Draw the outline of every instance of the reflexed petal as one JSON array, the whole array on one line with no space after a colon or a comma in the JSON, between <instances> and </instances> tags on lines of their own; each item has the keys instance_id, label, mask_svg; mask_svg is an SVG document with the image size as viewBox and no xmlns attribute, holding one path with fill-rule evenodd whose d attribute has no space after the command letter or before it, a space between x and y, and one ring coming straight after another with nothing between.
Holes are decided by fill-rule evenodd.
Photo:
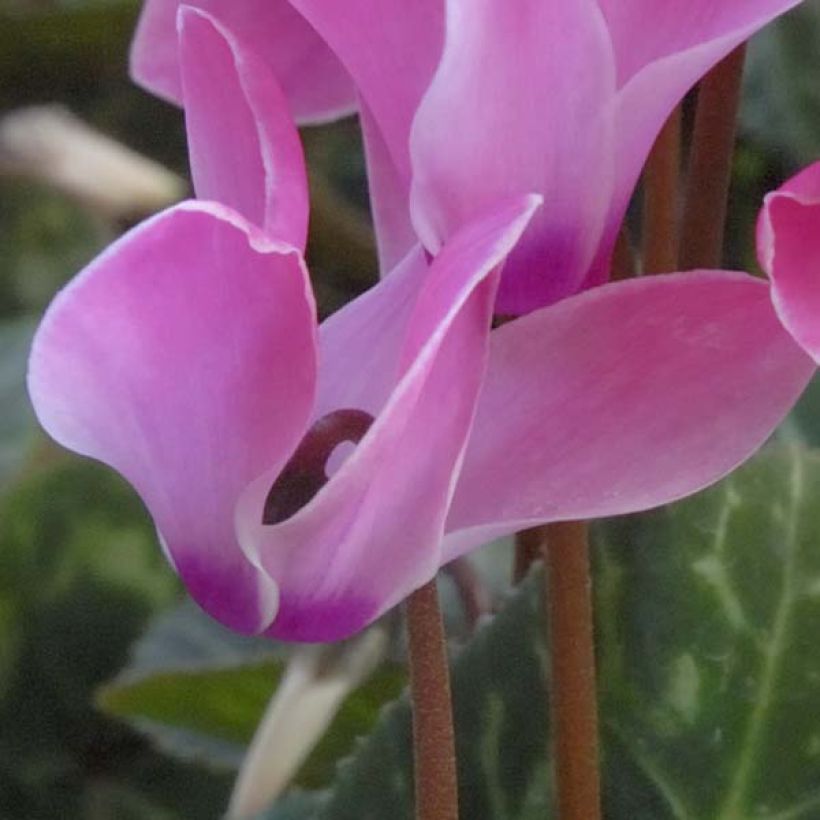
<instances>
[{"instance_id":1,"label":"reflexed petal","mask_svg":"<svg viewBox=\"0 0 820 820\"><path fill-rule=\"evenodd\" d=\"M604 232L589 285L606 278L606 265L631 195L651 147L667 116L698 79L727 54L773 18L797 4L799 0L676 0L599 0L611 32L618 66L618 90L615 130L618 139L615 188Z\"/></svg>"},{"instance_id":2,"label":"reflexed petal","mask_svg":"<svg viewBox=\"0 0 820 820\"><path fill-rule=\"evenodd\" d=\"M417 237L410 216L410 176L400 172L389 151L376 122L365 103L360 103L360 122L364 140L371 211L373 218L378 249L381 276L391 272L408 251L416 245Z\"/></svg>"},{"instance_id":3,"label":"reflexed petal","mask_svg":"<svg viewBox=\"0 0 820 820\"><path fill-rule=\"evenodd\" d=\"M733 48L775 17L799 4L800 0L666 0L598 0L610 30L618 65L618 86L622 87L639 72L653 62L692 50L702 51L708 66ZM692 84L700 75L694 74L687 79L688 85Z\"/></svg>"},{"instance_id":4,"label":"reflexed petal","mask_svg":"<svg viewBox=\"0 0 820 820\"><path fill-rule=\"evenodd\" d=\"M562 3L539 0L448 0L444 56L414 121L411 142L413 181L411 207L414 223L425 246L434 252L443 239L498 197L538 189L546 201L505 267L498 304L500 313L523 313L577 291L592 260L604 223L612 180L611 105L614 92L614 63L608 34L595 0Z\"/></svg>"},{"instance_id":5,"label":"reflexed petal","mask_svg":"<svg viewBox=\"0 0 820 820\"><path fill-rule=\"evenodd\" d=\"M770 305L767 284L747 275L716 270L617 282L597 288L509 324L493 333L488 373L448 522L444 556L449 559L491 538L537 523L615 515L650 508L690 494L723 476L759 447L794 403L814 371L813 363L782 329Z\"/></svg>"},{"instance_id":6,"label":"reflexed petal","mask_svg":"<svg viewBox=\"0 0 820 820\"><path fill-rule=\"evenodd\" d=\"M288 520L274 526L260 526L261 511L273 474L255 483L243 497L238 514L240 537L246 547L279 584L281 596L280 612L268 635L297 640L335 640L357 631L431 577L439 565L442 528L454 478L473 417L475 400L482 380L497 276L492 274L522 232L537 200L528 198L500 208L455 236L434 262L409 324L401 358L400 381L364 439L310 503Z\"/></svg>"},{"instance_id":7,"label":"reflexed petal","mask_svg":"<svg viewBox=\"0 0 820 820\"><path fill-rule=\"evenodd\" d=\"M303 14L336 53L354 80L358 91L370 110L399 171L405 177L409 175L408 138L413 115L434 71L440 55L443 36L443 0L343 0L291 0L291 4Z\"/></svg>"},{"instance_id":8,"label":"reflexed petal","mask_svg":"<svg viewBox=\"0 0 820 820\"><path fill-rule=\"evenodd\" d=\"M315 328L314 307L304 266L297 251L271 242L229 210L207 203L184 203L141 224L108 249L61 292L50 307L34 340L28 385L34 406L44 428L62 445L113 466L135 487L151 512L172 562L201 606L232 629L250 632L266 627L277 610L277 587L247 560L235 542L234 515L236 500L250 481L268 469L279 469L301 437L311 409L315 385Z\"/></svg>"},{"instance_id":9,"label":"reflexed petal","mask_svg":"<svg viewBox=\"0 0 820 820\"><path fill-rule=\"evenodd\" d=\"M793 337L816 361L820 363L820 162L811 166L790 180L777 191L766 197L758 225L758 252L761 263L769 275L772 285L772 300L780 320Z\"/></svg>"},{"instance_id":10,"label":"reflexed petal","mask_svg":"<svg viewBox=\"0 0 820 820\"><path fill-rule=\"evenodd\" d=\"M377 231L381 271L383 275L392 269L415 244L416 238L409 214L410 167L409 138L412 119L440 58L443 40L444 0L413 0L412 4L391 0L347 0L343 3L324 0L291 0L332 47L354 79L362 101L361 112L373 216Z\"/></svg>"},{"instance_id":11,"label":"reflexed petal","mask_svg":"<svg viewBox=\"0 0 820 820\"><path fill-rule=\"evenodd\" d=\"M300 140L283 95L267 66L211 17L199 10L183 6L180 12L180 60L192 173L198 198L217 201L237 211L253 224L263 227L268 235L303 250L306 242L308 214L307 180Z\"/></svg>"},{"instance_id":12,"label":"reflexed petal","mask_svg":"<svg viewBox=\"0 0 820 820\"><path fill-rule=\"evenodd\" d=\"M189 0L186 4L211 12L235 34L254 48L271 67L289 102L293 116L300 122L322 121L345 115L353 110L355 98L353 84L335 56L316 33L286 0ZM176 21L180 0L145 0L131 52L131 70L133 78L149 91L172 102L182 103L182 92L179 72Z\"/></svg>"},{"instance_id":13,"label":"reflexed petal","mask_svg":"<svg viewBox=\"0 0 820 820\"><path fill-rule=\"evenodd\" d=\"M314 419L339 408L348 407L362 409L374 416L378 413L395 385L398 375L402 345L407 333L407 326L429 269L425 253L417 245L387 278L325 320L319 329L320 363L318 391Z\"/></svg>"}]
</instances>

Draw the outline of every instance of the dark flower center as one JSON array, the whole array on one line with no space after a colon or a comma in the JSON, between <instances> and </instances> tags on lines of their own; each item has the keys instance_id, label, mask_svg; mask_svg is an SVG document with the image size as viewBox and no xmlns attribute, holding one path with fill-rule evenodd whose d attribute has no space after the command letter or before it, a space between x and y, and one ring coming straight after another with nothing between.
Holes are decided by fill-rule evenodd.
<instances>
[{"instance_id":1,"label":"dark flower center","mask_svg":"<svg viewBox=\"0 0 820 820\"><path fill-rule=\"evenodd\" d=\"M262 523L266 525L277 524L289 518L310 502L328 480L326 469L328 460L338 445L344 442L359 443L373 423L373 417L365 411L354 409L340 409L323 416L308 431L272 486L265 501Z\"/></svg>"}]
</instances>

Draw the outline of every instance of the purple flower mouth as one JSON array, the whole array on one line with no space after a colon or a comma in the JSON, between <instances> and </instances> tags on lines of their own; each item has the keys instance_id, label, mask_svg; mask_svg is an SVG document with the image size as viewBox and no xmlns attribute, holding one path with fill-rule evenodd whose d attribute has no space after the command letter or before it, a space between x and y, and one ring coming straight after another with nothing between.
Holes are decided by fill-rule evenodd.
<instances>
[{"instance_id":1,"label":"purple flower mouth","mask_svg":"<svg viewBox=\"0 0 820 820\"><path fill-rule=\"evenodd\" d=\"M306 434L272 486L265 501L262 523L266 525L278 524L289 518L310 502L328 480L327 469L328 459L339 444L346 442L358 444L368 431L374 420L370 414L362 410L345 408L328 413L317 421Z\"/></svg>"}]
</instances>

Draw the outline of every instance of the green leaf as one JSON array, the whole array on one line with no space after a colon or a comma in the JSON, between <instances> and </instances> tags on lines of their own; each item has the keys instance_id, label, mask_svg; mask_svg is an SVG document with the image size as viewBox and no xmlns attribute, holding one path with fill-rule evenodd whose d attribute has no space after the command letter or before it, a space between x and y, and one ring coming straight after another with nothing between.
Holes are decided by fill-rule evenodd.
<instances>
[{"instance_id":1,"label":"green leaf","mask_svg":"<svg viewBox=\"0 0 820 820\"><path fill-rule=\"evenodd\" d=\"M109 714L128 719L141 731L155 740L162 749L184 759L200 760L222 767L237 767L268 701L280 678L284 664L280 653L276 656L273 642L236 635L208 617L189 600L173 610L160 616L133 648L131 661L117 677L98 691L96 704Z\"/></svg>"},{"instance_id":2,"label":"green leaf","mask_svg":"<svg viewBox=\"0 0 820 820\"><path fill-rule=\"evenodd\" d=\"M816 650L820 624L820 454L783 445L764 452L713 489L657 512L613 521L598 528L597 604L602 711L606 735L607 807L611 818L702 820L796 820L820 817L820 658Z\"/></svg>"},{"instance_id":3,"label":"green leaf","mask_svg":"<svg viewBox=\"0 0 820 820\"><path fill-rule=\"evenodd\" d=\"M99 690L97 703L107 713L126 719L158 743L162 749L184 759L198 760L220 767L238 767L282 675L292 647L264 639L238 636L209 618L190 602L159 618L134 648L131 662L116 679ZM351 693L301 769L296 783L313 789L331 780L337 761L351 750L354 740L372 729L381 708L398 695L404 684L404 673L396 664L385 663L366 682Z\"/></svg>"},{"instance_id":4,"label":"green leaf","mask_svg":"<svg viewBox=\"0 0 820 820\"><path fill-rule=\"evenodd\" d=\"M137 724L150 734L154 734L169 751L179 751L180 743L186 744L185 755L196 751L196 741L189 735L163 735L162 723L175 729L185 729L221 741L217 762L239 763L244 744L248 742L281 675L283 664L278 659L251 665L247 664L235 667L182 669L156 673L130 683L123 681L103 687L98 696L98 705L110 714L151 721ZM231 756L225 742L235 744L237 756ZM203 738L201 751L207 753L210 748Z\"/></svg>"}]
</instances>

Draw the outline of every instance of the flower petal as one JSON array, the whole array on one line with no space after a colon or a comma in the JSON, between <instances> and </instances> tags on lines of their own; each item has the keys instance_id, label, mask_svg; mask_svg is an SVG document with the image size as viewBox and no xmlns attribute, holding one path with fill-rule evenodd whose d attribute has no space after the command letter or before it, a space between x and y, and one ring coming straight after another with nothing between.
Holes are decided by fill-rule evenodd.
<instances>
[{"instance_id":1,"label":"flower petal","mask_svg":"<svg viewBox=\"0 0 820 820\"><path fill-rule=\"evenodd\" d=\"M429 82L441 53L443 34L443 13L442 0L415 0L411 3L392 0L346 0L342 3L331 0L290 0L292 5L300 11L332 48L353 78L359 93L367 105L400 172L409 177L408 138L413 115Z\"/></svg>"},{"instance_id":2,"label":"flower petal","mask_svg":"<svg viewBox=\"0 0 820 820\"><path fill-rule=\"evenodd\" d=\"M784 183L775 193L786 193L807 202L813 202L820 201L820 162L815 162L798 172Z\"/></svg>"},{"instance_id":3,"label":"flower petal","mask_svg":"<svg viewBox=\"0 0 820 820\"><path fill-rule=\"evenodd\" d=\"M794 339L816 362L820 362L820 163L816 163L800 173L765 198L758 225L758 252L761 263L769 275L772 285L772 300L778 317Z\"/></svg>"},{"instance_id":4,"label":"flower petal","mask_svg":"<svg viewBox=\"0 0 820 820\"><path fill-rule=\"evenodd\" d=\"M417 238L410 216L410 179L408 174L401 172L394 161L375 120L365 103L360 102L360 122L363 135L371 209L377 242L381 276L386 275L399 263L407 252L417 244Z\"/></svg>"},{"instance_id":5,"label":"flower petal","mask_svg":"<svg viewBox=\"0 0 820 820\"><path fill-rule=\"evenodd\" d=\"M493 334L488 373L447 525L446 558L451 559L486 540L537 523L608 516L647 509L690 494L723 476L760 446L791 407L815 370L811 361L782 329L770 305L767 284L747 275L720 271L702 271L625 281L602 286L506 325Z\"/></svg>"},{"instance_id":6,"label":"flower petal","mask_svg":"<svg viewBox=\"0 0 820 820\"><path fill-rule=\"evenodd\" d=\"M318 392L313 418L319 418L336 409L345 407L362 409L373 416L378 414L396 383L398 377L402 345L407 333L409 321L429 270L429 265L423 250L417 245L387 278L325 320L320 327L320 366Z\"/></svg>"},{"instance_id":7,"label":"flower petal","mask_svg":"<svg viewBox=\"0 0 820 820\"><path fill-rule=\"evenodd\" d=\"M548 2L541 0L448 0L445 48L441 63L415 117L411 138L413 173L411 211L418 234L427 248L435 253L441 242L479 210L500 197L537 189L545 194L545 204L506 264L499 297L498 312L519 314L560 299L576 291L587 272L603 228L613 174L612 159L611 105L614 93L614 63L608 34L595 0Z\"/></svg>"},{"instance_id":8,"label":"flower petal","mask_svg":"<svg viewBox=\"0 0 820 820\"><path fill-rule=\"evenodd\" d=\"M200 605L224 624L247 633L266 627L277 609L277 586L247 560L235 541L234 516L236 501L249 482L269 468L279 469L301 437L311 408L315 383L315 315L306 272L298 251L269 241L235 214L214 204L188 202L162 213L132 230L94 261L56 297L37 332L30 360L29 391L42 426L62 445L113 466L135 487L151 512L171 561Z\"/></svg>"},{"instance_id":9,"label":"flower petal","mask_svg":"<svg viewBox=\"0 0 820 820\"><path fill-rule=\"evenodd\" d=\"M586 285L595 284L608 278L609 258L631 195L655 138L671 111L698 79L727 54L773 18L796 5L800 0L676 0L599 0L610 30L618 68L618 94L615 110L615 132L618 140L615 184L606 226Z\"/></svg>"},{"instance_id":10,"label":"flower petal","mask_svg":"<svg viewBox=\"0 0 820 820\"><path fill-rule=\"evenodd\" d=\"M307 179L300 140L283 95L269 70L256 54L243 46L211 16L194 8L182 6L179 14L180 48L179 53L192 174L198 198L217 201L237 211L253 224L263 227L270 236L303 250L306 242L308 215Z\"/></svg>"},{"instance_id":11,"label":"flower petal","mask_svg":"<svg viewBox=\"0 0 820 820\"><path fill-rule=\"evenodd\" d=\"M186 4L211 12L235 34L254 48L269 64L288 99L293 116L301 123L331 120L350 113L354 110L355 95L351 80L337 59L316 33L286 0L187 0ZM131 72L134 79L149 91L174 103L182 102L176 22L180 0L145 0L131 52Z\"/></svg>"},{"instance_id":12,"label":"flower petal","mask_svg":"<svg viewBox=\"0 0 820 820\"><path fill-rule=\"evenodd\" d=\"M359 94L373 216L376 227L382 275L391 270L415 244L416 239L409 212L410 168L409 139L412 120L421 98L429 83L441 54L444 22L443 0L415 0L411 3L383 0L347 0L343 3L320 0L291 0L292 5L301 12L332 47L355 81Z\"/></svg>"},{"instance_id":13,"label":"flower petal","mask_svg":"<svg viewBox=\"0 0 820 820\"><path fill-rule=\"evenodd\" d=\"M688 88L704 70L771 20L798 4L800 0L699 0L665 0L661 3L651 0L598 0L610 30L617 61L619 87L623 87L642 70L656 61L694 51L702 52L701 71L682 80Z\"/></svg>"},{"instance_id":14,"label":"flower petal","mask_svg":"<svg viewBox=\"0 0 820 820\"><path fill-rule=\"evenodd\" d=\"M333 640L357 631L433 576L440 562L440 544L444 519L482 378L497 276L492 275L519 237L538 200L519 198L458 233L435 259L409 324L401 356L398 384L365 437L313 500L290 518L274 526L261 526L261 511L273 474L255 483L243 497L238 513L240 537L251 555L275 578L282 594L279 614L268 634L293 640Z\"/></svg>"}]
</instances>

